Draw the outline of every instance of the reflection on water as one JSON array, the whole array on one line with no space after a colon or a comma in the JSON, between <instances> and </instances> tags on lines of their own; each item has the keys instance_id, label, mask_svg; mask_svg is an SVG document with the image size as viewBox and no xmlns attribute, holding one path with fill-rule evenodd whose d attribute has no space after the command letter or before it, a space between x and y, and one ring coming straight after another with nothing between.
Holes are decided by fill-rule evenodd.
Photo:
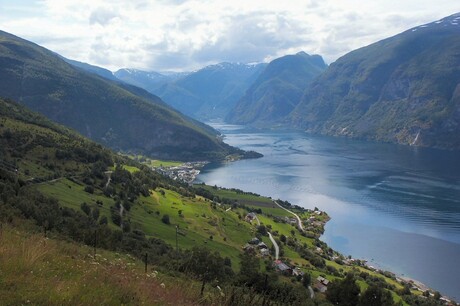
<instances>
[{"instance_id":1,"label":"reflection on water","mask_svg":"<svg viewBox=\"0 0 460 306\"><path fill-rule=\"evenodd\" d=\"M327 211L333 219L326 225L326 232L322 239L344 254L375 261L374 264L420 280L452 297L460 298L460 285L457 280L460 270L460 266L457 261L460 255L460 152L451 152L386 144L371 143L338 138L310 136L295 132L257 132L240 127L213 123L215 127L225 133L227 143L248 150L255 150L265 155L261 159L241 161L227 164L209 165L197 179L213 185L238 188L277 198L281 198L302 206L311 208L316 207Z\"/></svg>"}]
</instances>

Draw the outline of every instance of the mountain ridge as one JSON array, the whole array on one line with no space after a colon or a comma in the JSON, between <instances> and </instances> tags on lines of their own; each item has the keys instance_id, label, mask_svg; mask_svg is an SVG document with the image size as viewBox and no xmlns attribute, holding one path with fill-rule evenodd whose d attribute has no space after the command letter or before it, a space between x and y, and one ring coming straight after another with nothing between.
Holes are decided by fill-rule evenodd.
<instances>
[{"instance_id":1,"label":"mountain ridge","mask_svg":"<svg viewBox=\"0 0 460 306\"><path fill-rule=\"evenodd\" d=\"M454 149L460 148L460 140L458 136L460 129L460 59L457 54L460 49L460 40L459 13L440 20L413 28L365 47L353 51L341 57L335 62L307 88L298 107L283 121L289 126L302 129L308 132L412 145Z\"/></svg>"},{"instance_id":2,"label":"mountain ridge","mask_svg":"<svg viewBox=\"0 0 460 306\"><path fill-rule=\"evenodd\" d=\"M0 76L3 81L0 85L0 95L15 100L28 107L45 115L51 119L77 130L82 134L116 150L136 152L164 159L199 160L207 159L211 160L222 159L227 155L242 151L231 147L221 141L216 131L173 110L157 97L141 89L130 85L112 81L68 64L53 52L11 34L1 31L0 36Z\"/></svg>"}]
</instances>

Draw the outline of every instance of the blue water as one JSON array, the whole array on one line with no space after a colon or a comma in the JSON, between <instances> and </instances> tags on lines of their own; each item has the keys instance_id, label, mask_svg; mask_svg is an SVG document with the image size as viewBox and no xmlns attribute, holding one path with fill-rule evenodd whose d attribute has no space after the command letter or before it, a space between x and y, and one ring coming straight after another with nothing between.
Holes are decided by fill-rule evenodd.
<instances>
[{"instance_id":1,"label":"blue water","mask_svg":"<svg viewBox=\"0 0 460 306\"><path fill-rule=\"evenodd\" d=\"M254 150L264 154L264 158L221 164L209 164L196 179L211 185L239 188L275 198L280 198L307 208L317 207L328 212L332 219L326 226L326 230L321 239L345 255L368 260L372 265L392 271L398 274L416 279L452 298L460 301L460 152L454 152L389 144L372 143L340 138L311 136L298 132L261 132L248 130L240 126L211 123L226 136L225 142L246 150Z\"/></svg>"}]
</instances>

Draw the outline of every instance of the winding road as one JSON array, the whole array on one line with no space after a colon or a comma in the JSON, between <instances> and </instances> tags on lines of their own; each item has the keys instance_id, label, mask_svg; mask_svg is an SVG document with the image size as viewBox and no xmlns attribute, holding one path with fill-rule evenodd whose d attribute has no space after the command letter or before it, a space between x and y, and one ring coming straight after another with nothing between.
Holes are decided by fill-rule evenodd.
<instances>
[{"instance_id":1,"label":"winding road","mask_svg":"<svg viewBox=\"0 0 460 306\"><path fill-rule=\"evenodd\" d=\"M280 205L277 201L274 201L274 203L280 207L282 209L294 215L297 219L298 223L298 227L300 231L304 232L304 230L302 222L299 216L293 212Z\"/></svg>"}]
</instances>

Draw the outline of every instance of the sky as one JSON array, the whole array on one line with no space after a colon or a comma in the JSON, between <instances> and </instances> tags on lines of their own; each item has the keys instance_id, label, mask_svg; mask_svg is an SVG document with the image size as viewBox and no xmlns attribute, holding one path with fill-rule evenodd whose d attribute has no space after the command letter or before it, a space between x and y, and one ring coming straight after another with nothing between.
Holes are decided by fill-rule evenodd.
<instances>
[{"instance_id":1,"label":"sky","mask_svg":"<svg viewBox=\"0 0 460 306\"><path fill-rule=\"evenodd\" d=\"M103 67L113 71L123 68L133 68L151 71L189 71L220 62L239 62L243 63L266 62L281 56L301 51L322 56L328 64L350 51L396 34L413 27L437 20L460 11L459 0L275 0L169 0L146 1L142 0L0 0L0 29L36 43L69 58Z\"/></svg>"}]
</instances>

